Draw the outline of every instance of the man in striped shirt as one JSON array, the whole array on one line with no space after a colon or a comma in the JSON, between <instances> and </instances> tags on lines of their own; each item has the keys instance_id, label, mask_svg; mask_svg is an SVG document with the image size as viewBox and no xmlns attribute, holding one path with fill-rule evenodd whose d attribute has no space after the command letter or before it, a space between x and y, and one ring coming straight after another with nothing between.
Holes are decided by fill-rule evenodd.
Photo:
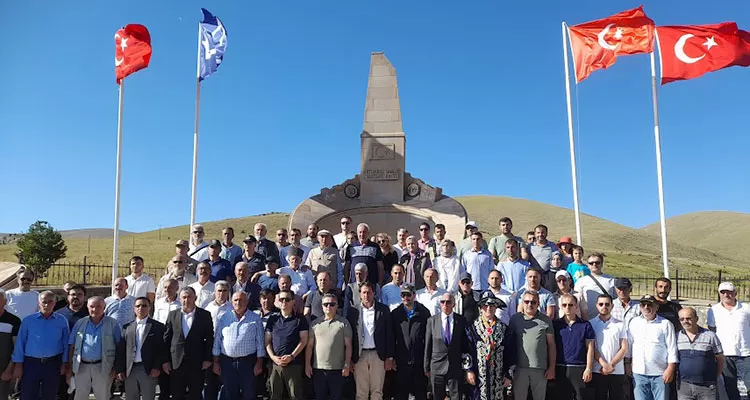
<instances>
[{"instance_id":1,"label":"man in striped shirt","mask_svg":"<svg viewBox=\"0 0 750 400\"><path fill-rule=\"evenodd\" d=\"M698 317L694 308L686 307L678 312L679 320L683 329L677 335L677 346L680 360L679 367L679 376L677 392L678 400L715 400L717 395L717 377L722 374L724 363L724 358L721 344L716 334L698 325Z\"/></svg>"}]
</instances>

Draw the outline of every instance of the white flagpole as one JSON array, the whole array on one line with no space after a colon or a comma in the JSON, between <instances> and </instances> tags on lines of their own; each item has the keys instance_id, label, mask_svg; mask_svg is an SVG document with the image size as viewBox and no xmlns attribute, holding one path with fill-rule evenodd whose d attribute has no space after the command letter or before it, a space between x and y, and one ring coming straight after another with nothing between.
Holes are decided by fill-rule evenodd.
<instances>
[{"instance_id":1,"label":"white flagpole","mask_svg":"<svg viewBox=\"0 0 750 400\"><path fill-rule=\"evenodd\" d=\"M664 277L669 278L668 253L667 246L667 236L665 210L663 183L662 162L658 108L657 85L655 62L655 55L652 51L650 55L651 61L652 95L653 101L654 125L654 132L656 155L658 192L659 202L660 220L661 242L662 246L663 268Z\"/></svg>"},{"instance_id":2,"label":"white flagpole","mask_svg":"<svg viewBox=\"0 0 750 400\"><path fill-rule=\"evenodd\" d=\"M572 114L570 76L568 54L567 31L567 26L565 22L562 22L562 35L564 58L564 64L566 87L567 113L568 119L569 146L570 150L571 168L574 205L575 222L576 228L577 242L578 246L582 245L582 240L580 216L578 195L577 172L574 136Z\"/></svg>"},{"instance_id":3,"label":"white flagpole","mask_svg":"<svg viewBox=\"0 0 750 400\"><path fill-rule=\"evenodd\" d=\"M192 170L192 184L191 207L190 225L189 230L195 224L197 185L198 150L199 134L200 97L201 82L200 81L200 56L201 34L201 28L199 22L198 37L197 62L196 85L195 114L194 137L193 167Z\"/></svg>"},{"instance_id":4,"label":"white flagpole","mask_svg":"<svg viewBox=\"0 0 750 400\"><path fill-rule=\"evenodd\" d=\"M124 97L124 78L120 81L119 88L118 124L117 143L116 172L115 205L115 212L113 250L112 275L112 282L118 277L118 262L119 228L120 204L121 170L122 142L123 101Z\"/></svg>"}]
</instances>

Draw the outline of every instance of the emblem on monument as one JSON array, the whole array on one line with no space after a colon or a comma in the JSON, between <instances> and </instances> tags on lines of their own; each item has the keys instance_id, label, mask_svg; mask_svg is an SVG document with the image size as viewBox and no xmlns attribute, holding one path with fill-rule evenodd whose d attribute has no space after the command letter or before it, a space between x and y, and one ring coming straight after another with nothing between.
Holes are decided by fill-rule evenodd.
<instances>
[{"instance_id":1,"label":"emblem on monument","mask_svg":"<svg viewBox=\"0 0 750 400\"><path fill-rule=\"evenodd\" d=\"M395 144L377 144L372 146L371 151L371 155L370 160L390 160L395 159Z\"/></svg>"},{"instance_id":2,"label":"emblem on monument","mask_svg":"<svg viewBox=\"0 0 750 400\"><path fill-rule=\"evenodd\" d=\"M359 190L357 186L353 184L349 184L345 186L344 191L345 195L349 198L352 199L358 197L359 193Z\"/></svg>"},{"instance_id":3,"label":"emblem on monument","mask_svg":"<svg viewBox=\"0 0 750 400\"><path fill-rule=\"evenodd\" d=\"M410 197L415 197L419 195L421 190L421 188L419 184L412 182L407 187L407 195Z\"/></svg>"}]
</instances>

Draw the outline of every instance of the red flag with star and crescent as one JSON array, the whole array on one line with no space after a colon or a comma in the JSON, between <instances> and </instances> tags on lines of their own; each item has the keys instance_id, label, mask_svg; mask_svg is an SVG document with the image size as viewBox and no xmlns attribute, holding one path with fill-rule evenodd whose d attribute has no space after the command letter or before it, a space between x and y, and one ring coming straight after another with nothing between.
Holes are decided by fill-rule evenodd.
<instances>
[{"instance_id":1,"label":"red flag with star and crescent","mask_svg":"<svg viewBox=\"0 0 750 400\"><path fill-rule=\"evenodd\" d=\"M145 26L138 24L129 24L118 30L115 35L115 65L116 81L119 85L122 79L135 72L148 67L152 53L150 33Z\"/></svg>"},{"instance_id":2,"label":"red flag with star and crescent","mask_svg":"<svg viewBox=\"0 0 750 400\"><path fill-rule=\"evenodd\" d=\"M661 83L665 84L674 81L691 79L699 77L706 73L733 66L750 66L750 33L739 29L735 22L726 22L721 24L685 26L665 26L657 28L661 65Z\"/></svg>"},{"instance_id":3,"label":"red flag with star and crescent","mask_svg":"<svg viewBox=\"0 0 750 400\"><path fill-rule=\"evenodd\" d=\"M646 16L642 6L604 18L569 27L570 37L575 67L576 80L579 83L587 77L594 71L607 68L615 63L618 55L629 55L652 52L654 40L654 22Z\"/></svg>"}]
</instances>

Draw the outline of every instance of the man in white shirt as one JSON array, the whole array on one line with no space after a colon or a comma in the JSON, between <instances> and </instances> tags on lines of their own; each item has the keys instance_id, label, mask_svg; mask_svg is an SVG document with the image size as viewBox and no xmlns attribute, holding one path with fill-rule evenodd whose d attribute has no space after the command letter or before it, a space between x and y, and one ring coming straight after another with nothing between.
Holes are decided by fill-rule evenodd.
<instances>
[{"instance_id":1,"label":"man in white shirt","mask_svg":"<svg viewBox=\"0 0 750 400\"><path fill-rule=\"evenodd\" d=\"M202 262L198 265L197 272L197 282L191 283L189 286L193 288L197 295L196 306L205 309L206 305L212 301L214 296L215 283L210 281L211 271L210 265L206 262Z\"/></svg>"},{"instance_id":2,"label":"man in white shirt","mask_svg":"<svg viewBox=\"0 0 750 400\"><path fill-rule=\"evenodd\" d=\"M215 283L214 296L213 300L206 305L205 310L210 312L214 324L214 328L219 317L225 312L232 309L232 304L228 301L230 292L230 287L227 281L220 280Z\"/></svg>"},{"instance_id":3,"label":"man in white shirt","mask_svg":"<svg viewBox=\"0 0 750 400\"><path fill-rule=\"evenodd\" d=\"M19 287L6 291L6 300L7 298L6 311L15 315L22 320L27 316L39 311L38 302L39 304L39 292L30 289L35 277L34 272L29 268L25 268L16 274Z\"/></svg>"},{"instance_id":4,"label":"man in white shirt","mask_svg":"<svg viewBox=\"0 0 750 400\"><path fill-rule=\"evenodd\" d=\"M208 249L208 243L204 241L205 233L204 227L200 224L196 224L192 226L190 237L189 249L187 254L189 258L191 258L199 262L207 260L209 258Z\"/></svg>"},{"instance_id":5,"label":"man in white shirt","mask_svg":"<svg viewBox=\"0 0 750 400\"><path fill-rule=\"evenodd\" d=\"M669 383L674 380L678 361L678 354L675 331L672 323L657 314L657 299L652 295L645 295L640 300L641 316L633 319L629 324L628 331L629 354L631 359L631 366L625 370L634 377L634 400L665 400L669 398Z\"/></svg>"},{"instance_id":6,"label":"man in white shirt","mask_svg":"<svg viewBox=\"0 0 750 400\"><path fill-rule=\"evenodd\" d=\"M288 266L281 268L278 273L288 275L291 279L291 290L304 301L308 297L309 293L317 288L312 272L309 267L304 267L301 265L303 258L304 250L297 248L292 248L287 256L287 262Z\"/></svg>"},{"instance_id":7,"label":"man in white shirt","mask_svg":"<svg viewBox=\"0 0 750 400\"><path fill-rule=\"evenodd\" d=\"M602 272L604 264L604 255L600 253L592 253L588 258L588 265L592 274L581 277L577 280L574 289L575 292L581 293L584 301L588 308L588 314L590 317L598 314L596 298L601 294L607 294L612 298L616 298L615 288L615 278Z\"/></svg>"},{"instance_id":8,"label":"man in white shirt","mask_svg":"<svg viewBox=\"0 0 750 400\"><path fill-rule=\"evenodd\" d=\"M178 282L178 291L197 281L197 278L191 273L187 271L185 262L181 257L176 256L171 259L172 266L169 269L168 273L161 277L156 286L156 297L160 298L164 296L163 288L164 288L163 283L171 278Z\"/></svg>"},{"instance_id":9,"label":"man in white shirt","mask_svg":"<svg viewBox=\"0 0 750 400\"><path fill-rule=\"evenodd\" d=\"M399 260L403 254L408 252L406 245L406 240L409 235L408 230L402 227L397 230L396 237L397 242L393 246L393 248L397 253Z\"/></svg>"},{"instance_id":10,"label":"man in white shirt","mask_svg":"<svg viewBox=\"0 0 750 400\"><path fill-rule=\"evenodd\" d=\"M165 294L166 295L156 300L154 306L154 319L163 324L166 322L169 312L180 308L181 304L177 297L177 293L179 289L179 286L177 281L173 279L169 279L162 282L162 289Z\"/></svg>"},{"instance_id":11,"label":"man in white shirt","mask_svg":"<svg viewBox=\"0 0 750 400\"><path fill-rule=\"evenodd\" d=\"M340 233L338 233L333 237L335 244L338 249L342 249L346 241L347 235L352 229L352 218L348 216L343 216L340 221Z\"/></svg>"},{"instance_id":12,"label":"man in white shirt","mask_svg":"<svg viewBox=\"0 0 750 400\"><path fill-rule=\"evenodd\" d=\"M359 358L354 365L354 372L356 391L356 399L362 399L383 400L383 386L385 378L385 372L392 370L395 345L390 310L383 304L375 301L375 287L373 283L365 281L359 288L360 306L358 306L359 316L355 329L359 338L358 345Z\"/></svg>"},{"instance_id":13,"label":"man in white shirt","mask_svg":"<svg viewBox=\"0 0 750 400\"><path fill-rule=\"evenodd\" d=\"M714 331L720 340L723 349L725 364L723 373L724 383L729 400L740 400L740 395L737 384L740 379L750 389L750 309L745 303L738 301L735 285L730 282L722 282L719 286L720 302L712 306L707 312L707 324L710 330Z\"/></svg>"},{"instance_id":14,"label":"man in white shirt","mask_svg":"<svg viewBox=\"0 0 750 400\"><path fill-rule=\"evenodd\" d=\"M622 400L625 381L624 372L624 358L628 350L628 339L624 323L611 317L613 301L608 295L599 295L596 300L596 304L599 315L591 319L590 322L596 336L595 344L597 357L593 369L593 381L596 400Z\"/></svg>"},{"instance_id":15,"label":"man in white shirt","mask_svg":"<svg viewBox=\"0 0 750 400\"><path fill-rule=\"evenodd\" d=\"M423 275L425 283L425 288L418 290L416 300L427 308L430 312L432 316L440 314L440 297L444 294L449 292L437 286L437 282L439 278L437 270L433 268L429 268L424 271Z\"/></svg>"},{"instance_id":16,"label":"man in white shirt","mask_svg":"<svg viewBox=\"0 0 750 400\"><path fill-rule=\"evenodd\" d=\"M126 277L128 284L127 294L136 298L143 297L147 297L152 305L155 298L156 288L154 280L151 277L144 273L144 261L142 257L138 256L133 256L129 261L131 272L131 274Z\"/></svg>"},{"instance_id":17,"label":"man in white shirt","mask_svg":"<svg viewBox=\"0 0 750 400\"><path fill-rule=\"evenodd\" d=\"M391 269L391 275L392 281L381 288L381 303L385 304L391 311L398 307L402 303L401 292L401 285L403 284L404 272L404 267L400 264L395 264Z\"/></svg>"}]
</instances>

